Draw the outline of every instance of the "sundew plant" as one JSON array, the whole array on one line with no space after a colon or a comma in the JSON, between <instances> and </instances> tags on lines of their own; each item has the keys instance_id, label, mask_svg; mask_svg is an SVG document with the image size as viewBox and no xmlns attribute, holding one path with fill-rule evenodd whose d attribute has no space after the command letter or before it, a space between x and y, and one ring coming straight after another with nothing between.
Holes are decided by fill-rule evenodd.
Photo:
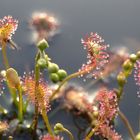
<instances>
[{"instance_id":1,"label":"sundew plant","mask_svg":"<svg viewBox=\"0 0 140 140\"><path fill-rule=\"evenodd\" d=\"M136 94L140 98L140 51L133 54L121 56L109 51L110 46L106 44L102 37L97 33L91 32L81 39L81 44L85 50L85 54L87 57L87 62L84 62L79 69L75 73L69 74L62 68L56 64L46 51L49 49L48 39L55 31L59 27L56 21L53 17L49 17L47 14L43 14L40 19L36 14L30 24L34 26L37 34L39 32L36 44L37 51L34 60L34 69L30 72L25 72L24 75L19 75L17 70L11 67L9 63L6 50L8 46L18 52L18 45L13 41L12 37L18 26L18 21L11 16L6 16L0 20L0 44L3 60L2 62L6 69L0 71L0 78L1 82L0 84L2 96L7 96L4 94L10 94L12 100L11 104L11 109L9 110L0 105L0 140L7 140L25 139L36 140L111 140L123 140L123 135L115 130L116 120L117 116L121 119L129 133L129 139L134 140L140 140L140 134L139 130L135 133L124 113L120 110L119 105L123 100L124 88L129 81L127 81L130 75L134 74L134 78L139 90ZM97 92L93 100L89 100L87 89L83 89L77 85L71 86L68 82L74 78L82 78L84 79L89 78L93 81L99 82L100 80L110 76L120 66L120 70L114 78L117 80L118 86L111 89L106 85L101 87ZM75 124L80 131L75 138L67 125L68 124L62 124L58 119L56 124L51 124L49 120L52 118L48 115L50 110L55 110L54 104L59 101L59 106L71 113L76 118L81 118L84 122L83 126L87 127L80 128L79 122L75 122ZM47 80L46 72L49 78ZM27 123L28 119L32 120ZM9 90L4 90L5 88Z\"/></svg>"}]
</instances>

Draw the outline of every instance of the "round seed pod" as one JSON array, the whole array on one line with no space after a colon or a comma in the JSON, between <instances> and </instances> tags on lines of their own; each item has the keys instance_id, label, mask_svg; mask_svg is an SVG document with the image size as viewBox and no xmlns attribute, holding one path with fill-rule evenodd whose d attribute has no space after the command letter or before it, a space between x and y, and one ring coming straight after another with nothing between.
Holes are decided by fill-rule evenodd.
<instances>
[{"instance_id":1,"label":"round seed pod","mask_svg":"<svg viewBox=\"0 0 140 140\"><path fill-rule=\"evenodd\" d=\"M124 73L122 72L120 72L117 77L118 84L121 86L123 86L126 82L126 78Z\"/></svg>"},{"instance_id":2,"label":"round seed pod","mask_svg":"<svg viewBox=\"0 0 140 140\"><path fill-rule=\"evenodd\" d=\"M59 70L58 70L57 74L58 74L60 81L61 81L67 77L67 72L65 70L61 69Z\"/></svg>"},{"instance_id":3,"label":"round seed pod","mask_svg":"<svg viewBox=\"0 0 140 140\"><path fill-rule=\"evenodd\" d=\"M57 64L53 63L49 63L48 68L49 73L57 73L59 69L59 66Z\"/></svg>"},{"instance_id":4,"label":"round seed pod","mask_svg":"<svg viewBox=\"0 0 140 140\"><path fill-rule=\"evenodd\" d=\"M37 63L40 68L44 68L47 67L48 64L47 63L45 59L44 58L40 58L37 62Z\"/></svg>"},{"instance_id":5,"label":"round seed pod","mask_svg":"<svg viewBox=\"0 0 140 140\"><path fill-rule=\"evenodd\" d=\"M49 47L48 42L44 39L42 39L42 40L38 42L37 47L42 51Z\"/></svg>"},{"instance_id":6,"label":"round seed pod","mask_svg":"<svg viewBox=\"0 0 140 140\"><path fill-rule=\"evenodd\" d=\"M130 57L130 61L133 63L135 63L137 59L137 56L135 54L131 54Z\"/></svg>"},{"instance_id":7,"label":"round seed pod","mask_svg":"<svg viewBox=\"0 0 140 140\"><path fill-rule=\"evenodd\" d=\"M8 68L10 69L7 69L6 74L6 78L8 83L12 88L16 88L17 89L20 85L20 79L16 70L12 68Z\"/></svg>"},{"instance_id":8,"label":"round seed pod","mask_svg":"<svg viewBox=\"0 0 140 140\"><path fill-rule=\"evenodd\" d=\"M57 73L51 73L50 75L50 79L53 83L57 83L59 81L59 77Z\"/></svg>"},{"instance_id":9,"label":"round seed pod","mask_svg":"<svg viewBox=\"0 0 140 140\"><path fill-rule=\"evenodd\" d=\"M136 55L137 55L137 58L140 58L140 51L138 51Z\"/></svg>"},{"instance_id":10,"label":"round seed pod","mask_svg":"<svg viewBox=\"0 0 140 140\"><path fill-rule=\"evenodd\" d=\"M123 64L123 66L124 70L128 71L132 69L133 68L133 64L128 58Z\"/></svg>"}]
</instances>

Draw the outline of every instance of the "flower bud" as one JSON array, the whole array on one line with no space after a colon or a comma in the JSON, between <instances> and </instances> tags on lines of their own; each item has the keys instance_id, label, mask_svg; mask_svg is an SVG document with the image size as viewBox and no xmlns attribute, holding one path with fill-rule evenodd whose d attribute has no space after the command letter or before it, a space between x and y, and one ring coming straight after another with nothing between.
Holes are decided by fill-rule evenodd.
<instances>
[{"instance_id":1,"label":"flower bud","mask_svg":"<svg viewBox=\"0 0 140 140\"><path fill-rule=\"evenodd\" d=\"M11 87L15 88L19 88L17 87L20 86L20 79L18 75L18 74L15 69L11 68L10 68L8 69L7 69L6 73L6 77L7 81Z\"/></svg>"},{"instance_id":2,"label":"flower bud","mask_svg":"<svg viewBox=\"0 0 140 140\"><path fill-rule=\"evenodd\" d=\"M59 81L59 77L57 73L51 73L50 76L50 78L53 83L57 83Z\"/></svg>"},{"instance_id":3,"label":"flower bud","mask_svg":"<svg viewBox=\"0 0 140 140\"><path fill-rule=\"evenodd\" d=\"M140 51L138 51L136 55L137 55L137 58L140 58Z\"/></svg>"},{"instance_id":4,"label":"flower bud","mask_svg":"<svg viewBox=\"0 0 140 140\"><path fill-rule=\"evenodd\" d=\"M131 54L130 57L130 61L133 63L135 63L137 59L137 56L135 54Z\"/></svg>"},{"instance_id":5,"label":"flower bud","mask_svg":"<svg viewBox=\"0 0 140 140\"><path fill-rule=\"evenodd\" d=\"M55 73L59 70L59 66L57 64L53 63L49 63L48 69L49 73Z\"/></svg>"},{"instance_id":6,"label":"flower bud","mask_svg":"<svg viewBox=\"0 0 140 140\"><path fill-rule=\"evenodd\" d=\"M129 71L131 71L133 67L133 66L132 62L128 59L123 63L123 66L124 70Z\"/></svg>"},{"instance_id":7,"label":"flower bud","mask_svg":"<svg viewBox=\"0 0 140 140\"><path fill-rule=\"evenodd\" d=\"M136 136L136 140L140 140L140 131Z\"/></svg>"},{"instance_id":8,"label":"flower bud","mask_svg":"<svg viewBox=\"0 0 140 140\"><path fill-rule=\"evenodd\" d=\"M46 53L44 57L46 61L47 62L51 60Z\"/></svg>"},{"instance_id":9,"label":"flower bud","mask_svg":"<svg viewBox=\"0 0 140 140\"><path fill-rule=\"evenodd\" d=\"M41 68L45 68L47 65L47 63L45 59L44 58L40 58L37 62L38 66Z\"/></svg>"},{"instance_id":10,"label":"flower bud","mask_svg":"<svg viewBox=\"0 0 140 140\"><path fill-rule=\"evenodd\" d=\"M57 123L56 125L55 123L54 130L55 131L63 131L64 127L61 123Z\"/></svg>"},{"instance_id":11,"label":"flower bud","mask_svg":"<svg viewBox=\"0 0 140 140\"><path fill-rule=\"evenodd\" d=\"M121 86L123 86L126 82L126 78L124 73L122 72L120 72L117 77L118 84Z\"/></svg>"},{"instance_id":12,"label":"flower bud","mask_svg":"<svg viewBox=\"0 0 140 140\"><path fill-rule=\"evenodd\" d=\"M57 73L58 75L61 82L64 78L68 77L67 76L67 72L65 70L61 69L60 70L59 69Z\"/></svg>"},{"instance_id":13,"label":"flower bud","mask_svg":"<svg viewBox=\"0 0 140 140\"><path fill-rule=\"evenodd\" d=\"M49 47L48 42L44 39L42 39L42 40L38 42L37 47L42 51Z\"/></svg>"}]
</instances>

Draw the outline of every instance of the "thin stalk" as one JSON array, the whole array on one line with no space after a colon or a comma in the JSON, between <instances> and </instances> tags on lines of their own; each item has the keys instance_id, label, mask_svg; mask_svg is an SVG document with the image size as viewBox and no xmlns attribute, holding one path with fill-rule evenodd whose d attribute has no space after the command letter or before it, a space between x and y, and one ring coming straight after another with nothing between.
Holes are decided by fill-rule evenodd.
<instances>
[{"instance_id":1,"label":"thin stalk","mask_svg":"<svg viewBox=\"0 0 140 140\"><path fill-rule=\"evenodd\" d=\"M37 128L38 120L38 112L39 114L38 108L38 104L37 97L38 91L39 81L40 73L40 69L36 64L35 69L35 113L33 123L32 121L31 127L34 131L35 132Z\"/></svg>"},{"instance_id":2,"label":"thin stalk","mask_svg":"<svg viewBox=\"0 0 140 140\"><path fill-rule=\"evenodd\" d=\"M81 75L87 74L89 72L95 68L96 67L89 67L88 69L88 66L86 70L79 71L68 76L62 81L58 87L52 94L50 98L50 100L53 100L53 98L59 91L64 84L68 81Z\"/></svg>"},{"instance_id":3,"label":"thin stalk","mask_svg":"<svg viewBox=\"0 0 140 140\"><path fill-rule=\"evenodd\" d=\"M90 139L98 129L100 125L101 123L102 125L102 121L100 122L98 123L100 124L95 125L97 126L93 128L86 137L85 140L90 140Z\"/></svg>"},{"instance_id":4,"label":"thin stalk","mask_svg":"<svg viewBox=\"0 0 140 140\"><path fill-rule=\"evenodd\" d=\"M39 50L37 54L36 53L35 62L35 113L33 121L30 128L34 130L33 134L34 133L35 134L37 128L38 120L38 112L39 114L38 107L37 97L38 91L39 82L40 74L40 69L37 65L37 62L39 58L40 54Z\"/></svg>"},{"instance_id":5,"label":"thin stalk","mask_svg":"<svg viewBox=\"0 0 140 140\"><path fill-rule=\"evenodd\" d=\"M23 121L23 102L22 93L22 89L20 85L18 88L19 102L19 106L18 104L19 109L18 114L18 118L21 124Z\"/></svg>"},{"instance_id":6,"label":"thin stalk","mask_svg":"<svg viewBox=\"0 0 140 140\"><path fill-rule=\"evenodd\" d=\"M79 72L75 72L77 73L74 73L70 75L63 80L58 87L52 94L50 98L51 101L53 98L59 91L64 84L71 79L77 77L82 73Z\"/></svg>"},{"instance_id":7,"label":"thin stalk","mask_svg":"<svg viewBox=\"0 0 140 140\"><path fill-rule=\"evenodd\" d=\"M124 123L125 125L128 130L130 136L132 140L137 140L135 138L135 134L128 120L123 113L119 110L118 113L120 117Z\"/></svg>"},{"instance_id":8,"label":"thin stalk","mask_svg":"<svg viewBox=\"0 0 140 140\"><path fill-rule=\"evenodd\" d=\"M40 73L40 69L36 64L35 71L35 115L34 120L32 125L34 128L34 132L36 130L38 122L38 112L39 114L38 107L38 98L37 100L38 94L40 94L38 89L39 83ZM42 109L42 116L44 120L46 126L48 130L49 134L53 136L53 131L52 133L51 127L49 122L48 117L46 113L45 109Z\"/></svg>"},{"instance_id":9,"label":"thin stalk","mask_svg":"<svg viewBox=\"0 0 140 140\"><path fill-rule=\"evenodd\" d=\"M9 82L6 82L8 89L11 94L13 101L14 105L17 107L18 107L18 103L17 98L16 90L11 88L10 87L8 83Z\"/></svg>"},{"instance_id":10,"label":"thin stalk","mask_svg":"<svg viewBox=\"0 0 140 140\"><path fill-rule=\"evenodd\" d=\"M3 61L6 69L8 69L10 67L9 64L6 52L6 43L3 43L2 49Z\"/></svg>"},{"instance_id":11,"label":"thin stalk","mask_svg":"<svg viewBox=\"0 0 140 140\"><path fill-rule=\"evenodd\" d=\"M94 130L93 128L87 136L86 136L85 140L90 140L90 139L94 134L96 130L95 127Z\"/></svg>"},{"instance_id":12,"label":"thin stalk","mask_svg":"<svg viewBox=\"0 0 140 140\"><path fill-rule=\"evenodd\" d=\"M3 43L2 46L2 50L3 62L6 70L10 67L7 55L6 50L6 43ZM7 85L10 93L11 93L13 101L16 107L18 106L17 98L16 93L16 91L14 89L10 88L9 84L6 82Z\"/></svg>"},{"instance_id":13,"label":"thin stalk","mask_svg":"<svg viewBox=\"0 0 140 140\"><path fill-rule=\"evenodd\" d=\"M23 104L23 113L26 113L29 102L29 100L25 100L27 101Z\"/></svg>"},{"instance_id":14,"label":"thin stalk","mask_svg":"<svg viewBox=\"0 0 140 140\"><path fill-rule=\"evenodd\" d=\"M53 136L53 132L51 128L51 126L49 122L48 115L47 117L46 110L44 109L42 109L42 116L44 120L46 126L48 130L48 133L52 136Z\"/></svg>"},{"instance_id":15,"label":"thin stalk","mask_svg":"<svg viewBox=\"0 0 140 140\"><path fill-rule=\"evenodd\" d=\"M65 128L62 130L65 131L69 136L70 140L74 140L74 138L71 132Z\"/></svg>"}]
</instances>

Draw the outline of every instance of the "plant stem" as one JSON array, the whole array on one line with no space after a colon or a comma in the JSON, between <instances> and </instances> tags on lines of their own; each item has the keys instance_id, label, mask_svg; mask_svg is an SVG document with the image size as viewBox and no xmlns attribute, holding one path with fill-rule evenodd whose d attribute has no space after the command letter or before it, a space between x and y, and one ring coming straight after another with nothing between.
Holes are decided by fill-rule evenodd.
<instances>
[{"instance_id":1,"label":"plant stem","mask_svg":"<svg viewBox=\"0 0 140 140\"><path fill-rule=\"evenodd\" d=\"M37 94L40 94L38 89L39 83L40 73L40 69L36 64L35 71L35 111L34 124L34 128L36 131L38 120L38 112L39 114L38 107L38 99L37 99L39 95ZM53 132L52 132L49 122L47 114L46 116L45 106L43 110L42 108L42 116L44 120L49 133L49 134L53 136Z\"/></svg>"},{"instance_id":2,"label":"plant stem","mask_svg":"<svg viewBox=\"0 0 140 140\"><path fill-rule=\"evenodd\" d=\"M82 70L79 71L68 76L62 81L58 87L52 94L50 98L50 100L53 100L53 98L59 91L64 84L68 81L79 76L89 73L90 71L96 68L96 66L91 66L93 67L89 66L89 68L87 65L86 69Z\"/></svg>"},{"instance_id":3,"label":"plant stem","mask_svg":"<svg viewBox=\"0 0 140 140\"><path fill-rule=\"evenodd\" d=\"M2 49L3 61L6 69L8 69L10 67L9 64L6 52L6 43L3 43Z\"/></svg>"},{"instance_id":4,"label":"plant stem","mask_svg":"<svg viewBox=\"0 0 140 140\"><path fill-rule=\"evenodd\" d=\"M102 122L98 122L100 123L96 125L89 133L86 137L85 140L90 140L90 139L98 129L100 125L101 123L102 125Z\"/></svg>"},{"instance_id":5,"label":"plant stem","mask_svg":"<svg viewBox=\"0 0 140 140\"><path fill-rule=\"evenodd\" d=\"M39 84L40 70L39 68L36 64L35 69L35 112L34 119L31 125L31 127L34 131L35 132L37 128L38 120L38 112L39 114L38 109L38 103L37 99L38 89Z\"/></svg>"},{"instance_id":6,"label":"plant stem","mask_svg":"<svg viewBox=\"0 0 140 140\"><path fill-rule=\"evenodd\" d=\"M77 73L74 73L70 75L63 80L58 87L52 94L50 98L50 100L52 100L54 96L58 93L61 87L68 81L73 78L77 77L82 73L78 72L75 72Z\"/></svg>"},{"instance_id":7,"label":"plant stem","mask_svg":"<svg viewBox=\"0 0 140 140\"><path fill-rule=\"evenodd\" d=\"M23 121L23 104L22 93L22 89L20 85L19 84L18 90L19 94L18 92L19 98L19 106L18 104L19 109L18 114L19 122L22 123Z\"/></svg>"},{"instance_id":8,"label":"plant stem","mask_svg":"<svg viewBox=\"0 0 140 140\"><path fill-rule=\"evenodd\" d=\"M87 67L87 69L86 70L82 70L72 74L68 76L62 81L58 87L52 94L50 98L50 100L53 100L53 98L59 91L64 84L68 81L81 75L87 74L89 72L95 68L96 67Z\"/></svg>"},{"instance_id":9,"label":"plant stem","mask_svg":"<svg viewBox=\"0 0 140 140\"><path fill-rule=\"evenodd\" d=\"M135 140L135 134L128 120L123 113L119 110L118 113L120 117L124 123L127 128L129 133L132 140Z\"/></svg>"},{"instance_id":10,"label":"plant stem","mask_svg":"<svg viewBox=\"0 0 140 140\"><path fill-rule=\"evenodd\" d=\"M29 100L25 100L27 101L23 104L23 113L26 113L29 102Z\"/></svg>"},{"instance_id":11,"label":"plant stem","mask_svg":"<svg viewBox=\"0 0 140 140\"><path fill-rule=\"evenodd\" d=\"M50 123L49 124L48 116L47 116L45 108L43 109L42 110L42 116L44 120L46 126L48 130L48 132L52 137L53 135L53 134Z\"/></svg>"},{"instance_id":12,"label":"plant stem","mask_svg":"<svg viewBox=\"0 0 140 140\"><path fill-rule=\"evenodd\" d=\"M62 130L65 131L69 136L70 140L74 140L74 138L71 132L65 128Z\"/></svg>"},{"instance_id":13,"label":"plant stem","mask_svg":"<svg viewBox=\"0 0 140 140\"><path fill-rule=\"evenodd\" d=\"M5 66L6 71L10 66L9 63L7 56L6 49L6 43L2 43L2 50L3 62ZM14 89L10 88L9 84L6 82L7 85L10 93L11 93L13 101L16 107L18 107L17 96L16 95L16 91Z\"/></svg>"},{"instance_id":14,"label":"plant stem","mask_svg":"<svg viewBox=\"0 0 140 140\"><path fill-rule=\"evenodd\" d=\"M95 129L92 129L88 135L86 136L85 140L90 140L90 138L94 135L95 131Z\"/></svg>"}]
</instances>

